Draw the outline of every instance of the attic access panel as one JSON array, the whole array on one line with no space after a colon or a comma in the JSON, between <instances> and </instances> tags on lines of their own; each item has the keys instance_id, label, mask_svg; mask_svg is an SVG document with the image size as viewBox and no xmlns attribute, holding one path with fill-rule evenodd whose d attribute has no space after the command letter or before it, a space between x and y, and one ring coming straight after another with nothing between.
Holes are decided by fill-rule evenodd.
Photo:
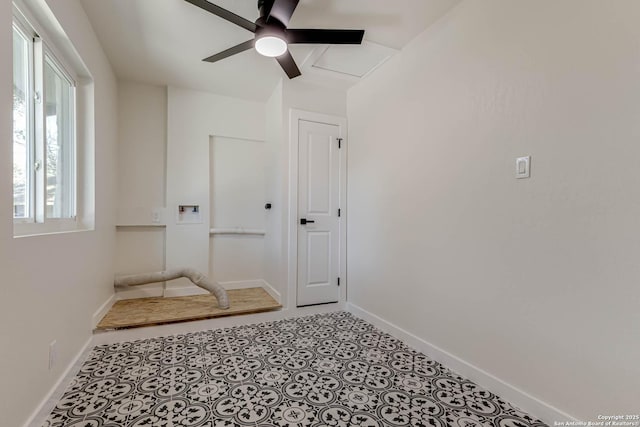
<instances>
[{"instance_id":1,"label":"attic access panel","mask_svg":"<svg viewBox=\"0 0 640 427\"><path fill-rule=\"evenodd\" d=\"M329 71L360 79L367 75L385 62L398 51L391 48L367 41L364 41L360 46L344 45L331 45L312 63L311 67L325 71Z\"/></svg>"}]
</instances>

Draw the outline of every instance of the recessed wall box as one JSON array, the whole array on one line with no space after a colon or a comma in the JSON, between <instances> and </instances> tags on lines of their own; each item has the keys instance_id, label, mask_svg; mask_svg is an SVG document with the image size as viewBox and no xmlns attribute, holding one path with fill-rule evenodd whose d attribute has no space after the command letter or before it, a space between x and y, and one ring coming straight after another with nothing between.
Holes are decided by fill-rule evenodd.
<instances>
[{"instance_id":1,"label":"recessed wall box","mask_svg":"<svg viewBox=\"0 0 640 427\"><path fill-rule=\"evenodd\" d=\"M203 223L199 205L178 205L177 210L177 224L199 224Z\"/></svg>"}]
</instances>

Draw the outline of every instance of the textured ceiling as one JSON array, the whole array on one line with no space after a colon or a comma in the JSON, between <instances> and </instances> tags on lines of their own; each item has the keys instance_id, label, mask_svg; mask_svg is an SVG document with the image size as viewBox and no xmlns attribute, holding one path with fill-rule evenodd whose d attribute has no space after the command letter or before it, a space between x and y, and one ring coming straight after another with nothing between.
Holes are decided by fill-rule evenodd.
<instances>
[{"instance_id":1,"label":"textured ceiling","mask_svg":"<svg viewBox=\"0 0 640 427\"><path fill-rule=\"evenodd\" d=\"M284 74L274 59L263 57L251 50L213 64L201 62L205 57L252 38L253 34L181 0L81 0L85 10L118 77L122 79L160 85L172 85L250 99L263 100L267 99L276 83ZM301 0L290 24L290 28L345 28L366 29L365 40L395 49L399 49L455 6L460 0ZM258 17L257 0L216 0L214 3L252 21ZM291 50L299 65L314 53L316 46L296 45ZM304 75L305 71L302 66L303 78L319 84L335 84L330 75Z\"/></svg>"}]
</instances>

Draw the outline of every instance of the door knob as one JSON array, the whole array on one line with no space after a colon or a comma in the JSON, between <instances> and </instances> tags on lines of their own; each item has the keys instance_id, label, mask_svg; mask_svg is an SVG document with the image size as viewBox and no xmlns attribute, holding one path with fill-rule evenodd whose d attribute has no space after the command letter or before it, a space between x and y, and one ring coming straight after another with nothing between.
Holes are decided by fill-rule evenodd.
<instances>
[{"instance_id":1,"label":"door knob","mask_svg":"<svg viewBox=\"0 0 640 427\"><path fill-rule=\"evenodd\" d=\"M300 224L302 225L306 225L308 223L315 223L315 220L308 220L305 218L301 218L300 220Z\"/></svg>"}]
</instances>

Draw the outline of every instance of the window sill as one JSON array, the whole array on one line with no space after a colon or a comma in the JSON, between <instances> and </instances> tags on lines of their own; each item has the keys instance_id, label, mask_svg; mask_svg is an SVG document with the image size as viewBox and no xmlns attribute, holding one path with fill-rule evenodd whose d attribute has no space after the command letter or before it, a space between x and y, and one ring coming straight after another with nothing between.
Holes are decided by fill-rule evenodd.
<instances>
[{"instance_id":1,"label":"window sill","mask_svg":"<svg viewBox=\"0 0 640 427\"><path fill-rule=\"evenodd\" d=\"M14 238L32 237L49 235L73 233L92 231L93 229L84 225L78 221L74 220L49 220L46 224L38 223L34 223L18 222L14 223Z\"/></svg>"}]
</instances>

